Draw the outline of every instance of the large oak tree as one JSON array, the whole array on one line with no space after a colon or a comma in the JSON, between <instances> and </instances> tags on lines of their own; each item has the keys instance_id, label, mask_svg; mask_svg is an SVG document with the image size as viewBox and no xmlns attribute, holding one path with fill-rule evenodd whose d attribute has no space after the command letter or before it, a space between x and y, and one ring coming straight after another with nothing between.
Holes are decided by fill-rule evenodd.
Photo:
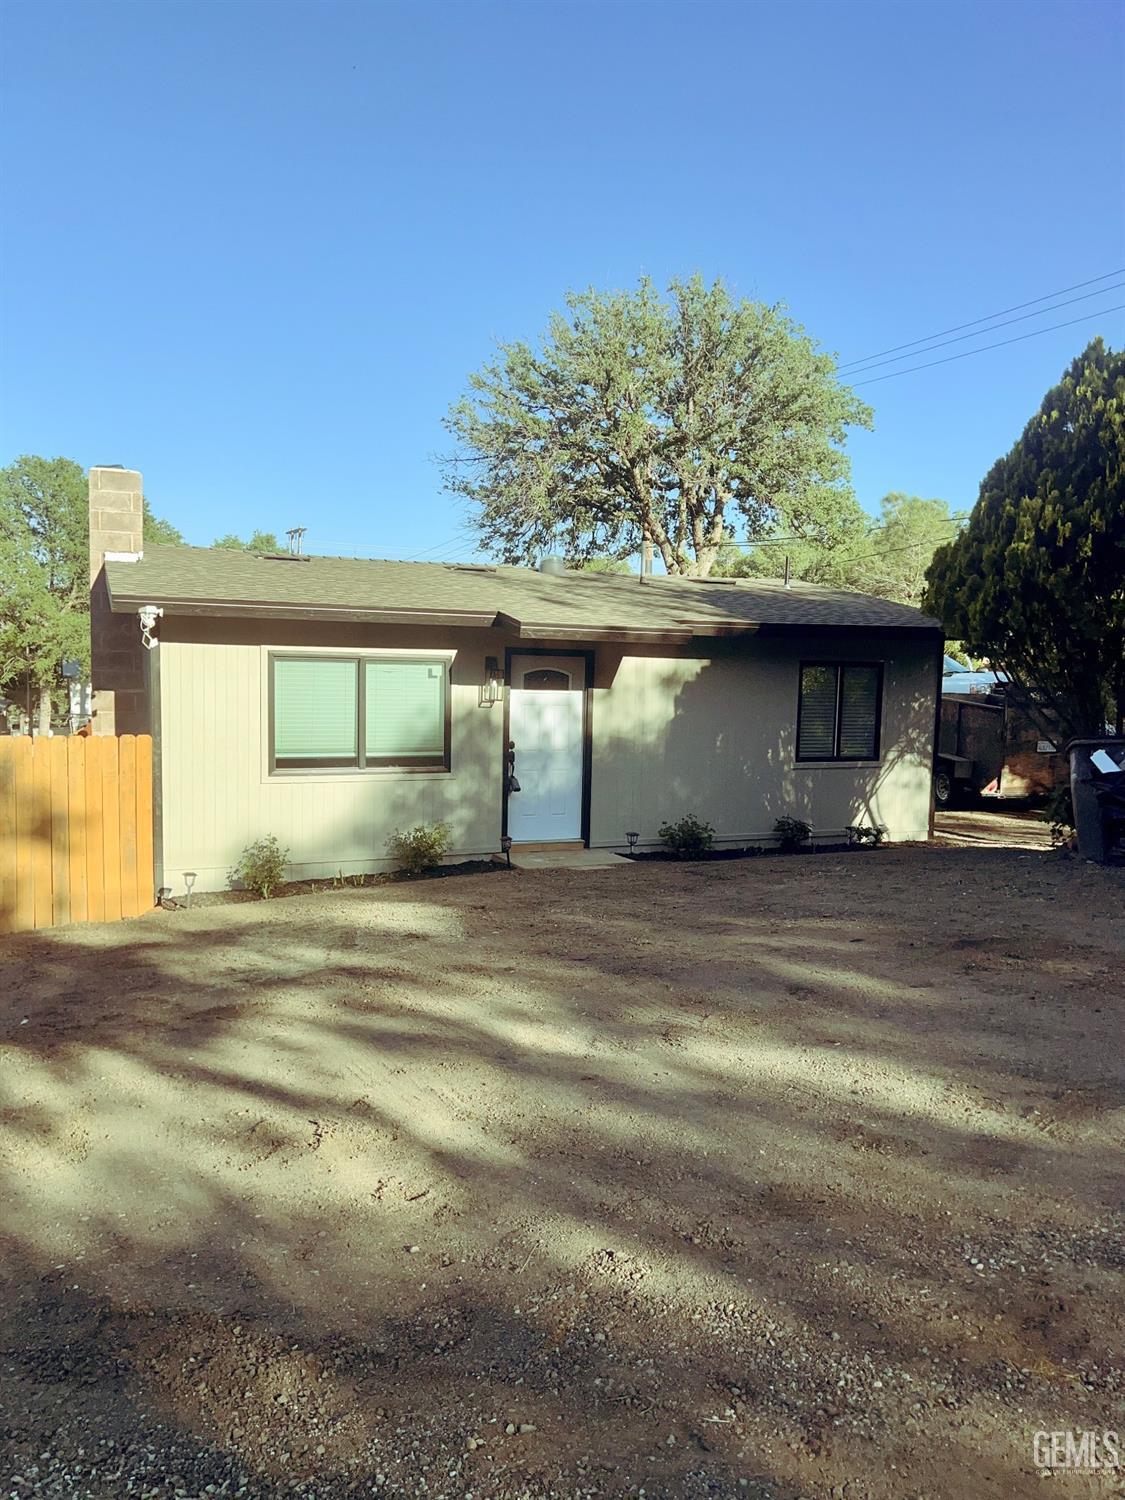
<instances>
[{"instance_id":1,"label":"large oak tree","mask_svg":"<svg viewBox=\"0 0 1125 1500\"><path fill-rule=\"evenodd\" d=\"M447 486L473 502L482 548L508 562L530 562L543 551L561 548L571 560L627 556L651 541L669 573L708 576L726 537L737 531L750 540L783 526L812 539L829 540L851 500L844 440L849 425L870 426L870 411L838 378L834 361L780 308L732 298L720 280L707 287L699 278L671 283L666 299L645 279L634 292L571 294L536 349L522 342L501 345L496 360L470 377L468 394L450 410L446 424L460 446L445 468Z\"/></svg>"}]
</instances>

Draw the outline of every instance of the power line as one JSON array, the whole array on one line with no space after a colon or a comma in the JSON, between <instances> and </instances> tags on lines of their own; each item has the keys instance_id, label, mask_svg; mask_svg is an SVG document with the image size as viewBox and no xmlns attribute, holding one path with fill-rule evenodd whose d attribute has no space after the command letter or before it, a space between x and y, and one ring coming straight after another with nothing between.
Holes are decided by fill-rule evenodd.
<instances>
[{"instance_id":1,"label":"power line","mask_svg":"<svg viewBox=\"0 0 1125 1500\"><path fill-rule=\"evenodd\" d=\"M317 538L316 546L334 546L348 549L358 558L360 553L367 554L377 558L379 554L378 544L359 543L353 540L347 540L327 538ZM407 561L422 560L435 553L444 552L449 549L461 549L469 544L468 538L462 539L455 537L443 540L421 552L400 560ZM360 560L372 560L370 558Z\"/></svg>"},{"instance_id":2,"label":"power line","mask_svg":"<svg viewBox=\"0 0 1125 1500\"><path fill-rule=\"evenodd\" d=\"M855 383L855 388L872 383L876 383L965 358L976 354L1022 341L1059 329L1068 327L1119 310L1125 309L1125 304L1118 304L1084 316L981 347L921 365L909 367L903 370Z\"/></svg>"},{"instance_id":3,"label":"power line","mask_svg":"<svg viewBox=\"0 0 1125 1500\"><path fill-rule=\"evenodd\" d=\"M856 556L848 554L841 549L838 553L830 553L830 555L839 556L842 561L848 564L891 556L906 550L910 550L927 545L929 541L921 539L920 540L880 551ZM951 522L956 526L960 527L961 522Z\"/></svg>"},{"instance_id":4,"label":"power line","mask_svg":"<svg viewBox=\"0 0 1125 1500\"><path fill-rule=\"evenodd\" d=\"M1052 307L1041 309L1037 312L1027 313L995 324L989 329L960 335L956 337L931 344L929 348L916 351L920 353L928 353L956 342L960 342L982 336L989 332L1048 313L1093 297L1097 297L1109 291L1125 286L1125 282L1116 282L1092 292L1056 304ZM867 374L870 369L877 368L888 363L894 363L913 356L909 354L900 354L887 359L877 360L858 373Z\"/></svg>"},{"instance_id":5,"label":"power line","mask_svg":"<svg viewBox=\"0 0 1125 1500\"><path fill-rule=\"evenodd\" d=\"M1010 307L960 325L952 327L898 346L893 346L865 357L850 362L838 368L841 372L855 368L899 351L910 349L929 342L993 320L1052 299L1097 283L1125 273L1125 266L1087 281L1063 288L1027 302ZM1051 310L1044 308L1044 313Z\"/></svg>"}]
</instances>

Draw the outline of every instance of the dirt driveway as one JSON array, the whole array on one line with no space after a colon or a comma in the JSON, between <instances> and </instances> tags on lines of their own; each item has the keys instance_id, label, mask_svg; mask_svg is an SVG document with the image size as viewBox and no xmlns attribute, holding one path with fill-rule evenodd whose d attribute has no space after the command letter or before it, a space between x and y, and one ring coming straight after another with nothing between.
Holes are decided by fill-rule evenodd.
<instances>
[{"instance_id":1,"label":"dirt driveway","mask_svg":"<svg viewBox=\"0 0 1125 1500\"><path fill-rule=\"evenodd\" d=\"M3 1201L0 1418L4 1496L404 1495L429 1497L748 1496L753 1500L971 1500L1043 1493L1032 1444L1035 1430L1123 1428L1125 874L1036 851L928 847L734 863L499 874L183 912L5 941L0 947L0 1191ZM1058 1474L1050 1494L1114 1494L1112 1474Z\"/></svg>"}]
</instances>

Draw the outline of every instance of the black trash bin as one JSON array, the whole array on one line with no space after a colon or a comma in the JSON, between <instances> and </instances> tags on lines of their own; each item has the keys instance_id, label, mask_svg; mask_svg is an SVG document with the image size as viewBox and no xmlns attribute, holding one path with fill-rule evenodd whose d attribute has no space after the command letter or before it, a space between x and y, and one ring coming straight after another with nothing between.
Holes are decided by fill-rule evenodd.
<instances>
[{"instance_id":1,"label":"black trash bin","mask_svg":"<svg viewBox=\"0 0 1125 1500\"><path fill-rule=\"evenodd\" d=\"M1125 833L1125 739L1107 737L1073 740L1068 745L1072 801L1079 854L1084 858L1105 864L1120 847Z\"/></svg>"}]
</instances>

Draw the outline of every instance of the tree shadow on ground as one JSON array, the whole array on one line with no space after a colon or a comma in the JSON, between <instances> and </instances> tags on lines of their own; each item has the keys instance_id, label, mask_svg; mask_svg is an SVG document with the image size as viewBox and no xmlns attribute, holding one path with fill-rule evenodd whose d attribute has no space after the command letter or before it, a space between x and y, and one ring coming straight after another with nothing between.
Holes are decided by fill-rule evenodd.
<instances>
[{"instance_id":1,"label":"tree shadow on ground","mask_svg":"<svg viewBox=\"0 0 1125 1500\"><path fill-rule=\"evenodd\" d=\"M727 1494L814 1495L851 1482L866 1496L983 1492L1023 1494L1033 1428L1110 1425L1122 1251L1120 1141L1119 963L1112 873L1051 865L1021 871L1013 853L899 850L836 860L519 875L221 908L13 939L0 953L0 992L6 993L0 1167L7 1204L5 1348L24 1350L5 1371L8 1438L23 1463L65 1396L99 1429L133 1431L154 1421L202 1472L231 1463L267 1493L295 1475L315 1475L318 1495L384 1474L388 1490L464 1493ZM994 918L986 941L968 929L968 916L1002 873L1023 879L1024 905ZM925 912L902 909L907 880L926 883Z\"/></svg>"}]
</instances>

